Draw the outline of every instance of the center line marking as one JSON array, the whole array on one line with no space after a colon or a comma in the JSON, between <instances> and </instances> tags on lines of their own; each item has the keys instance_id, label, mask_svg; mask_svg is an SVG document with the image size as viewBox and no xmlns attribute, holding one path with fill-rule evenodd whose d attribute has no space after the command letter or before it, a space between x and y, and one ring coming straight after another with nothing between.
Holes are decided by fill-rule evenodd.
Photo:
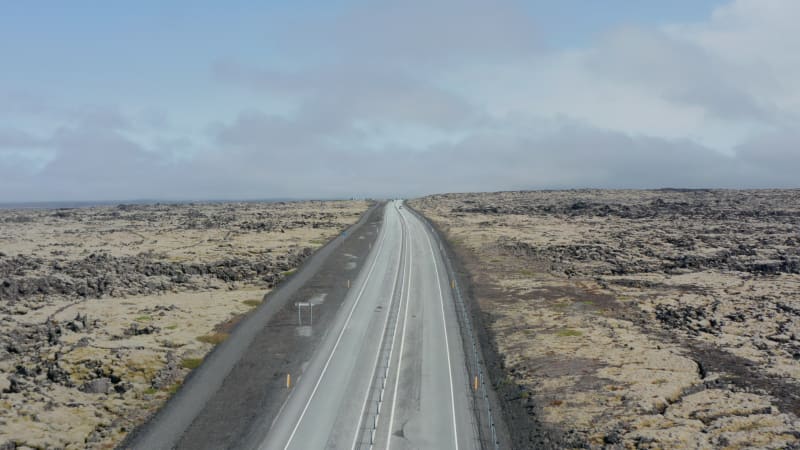
<instances>
[{"instance_id":1,"label":"center line marking","mask_svg":"<svg viewBox=\"0 0 800 450\"><path fill-rule=\"evenodd\" d=\"M391 437L393 430L393 424L397 400L397 396L400 376L406 332L408 313L408 307L410 296L412 278L410 269L413 267L413 249L409 244L409 271L407 275L408 279L406 294L405 308L399 353L392 404L389 425L387 433L387 439L386 450L389 450L391 446ZM409 231L409 242L411 233Z\"/></svg>"},{"instance_id":2,"label":"center line marking","mask_svg":"<svg viewBox=\"0 0 800 450\"><path fill-rule=\"evenodd\" d=\"M399 215L401 228L401 253L398 259L398 267L392 287L392 300L394 299L394 295L398 280L401 272L405 274L405 267L404 254L407 244L405 225L403 217ZM365 396L361 409L361 413L351 449L356 449L358 439L361 434L361 427L372 385L370 383ZM377 374L377 367L382 350L385 334L392 311L390 309L387 313L380 342L378 348L373 366L374 370L374 374ZM396 321L390 349L389 364L391 363L391 357L396 333L397 323ZM402 308L402 300L403 294L401 285L400 302L398 308ZM394 302L390 300L390 306Z\"/></svg>"},{"instance_id":3,"label":"center line marking","mask_svg":"<svg viewBox=\"0 0 800 450\"><path fill-rule=\"evenodd\" d=\"M361 288L357 296L345 322L338 336L333 348L313 389L297 421L283 450L288 449L297 431L320 384L324 376L336 350L358 304L372 274L377 262L380 258L387 233L383 233L380 244L370 269L362 284Z\"/></svg>"}]
</instances>

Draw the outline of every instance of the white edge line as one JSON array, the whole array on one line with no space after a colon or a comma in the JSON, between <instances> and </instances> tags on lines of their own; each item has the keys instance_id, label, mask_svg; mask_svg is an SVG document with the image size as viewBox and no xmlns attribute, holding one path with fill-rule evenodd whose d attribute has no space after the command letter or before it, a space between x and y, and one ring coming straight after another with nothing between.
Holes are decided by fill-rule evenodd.
<instances>
[{"instance_id":1,"label":"white edge line","mask_svg":"<svg viewBox=\"0 0 800 450\"><path fill-rule=\"evenodd\" d=\"M453 434L456 450L459 449L456 419L453 382L451 361L448 336L447 333L443 295L436 256L432 246L430 236L427 230L424 230L429 246L434 263L434 265L437 281L437 285L439 292L442 315L442 321L444 333L446 350L447 357L451 399L451 404L453 423Z\"/></svg>"},{"instance_id":2,"label":"white edge line","mask_svg":"<svg viewBox=\"0 0 800 450\"><path fill-rule=\"evenodd\" d=\"M372 265L363 282L360 290L344 324L338 336L333 348L313 389L302 411L284 448L284 450L288 449L294 437L322 380L345 331L355 309L358 304L372 274L383 248L387 233L384 233L374 259Z\"/></svg>"},{"instance_id":3,"label":"white edge line","mask_svg":"<svg viewBox=\"0 0 800 450\"><path fill-rule=\"evenodd\" d=\"M397 400L397 396L400 376L407 325L408 313L408 305L410 301L411 283L412 278L411 273L411 269L413 266L413 250L409 243L409 252L408 264L409 270L407 276L408 280L407 285L403 324L403 329L401 334L401 338L395 382L390 417L389 426L387 432L387 437L386 450L389 450L391 446L391 435L393 431L393 424ZM409 229L409 242L411 239L410 226Z\"/></svg>"},{"instance_id":4,"label":"white edge line","mask_svg":"<svg viewBox=\"0 0 800 450\"><path fill-rule=\"evenodd\" d=\"M377 367L385 338L385 335L391 311L392 301L390 301L389 306L384 324L381 338L373 365L373 377L367 390L364 399L361 409L358 423L351 448L355 450L358 439L361 434L361 428L367 403L368 401ZM401 232L401 253L398 259L397 271L393 283L391 293L393 299L400 273L405 271L404 263L401 268L403 261L403 254L407 243L404 235L405 231L405 226L398 210L398 217L400 218ZM398 307L402 307L402 288L401 286L400 301ZM391 362L391 350L389 359ZM396 334L396 325L395 332Z\"/></svg>"}]
</instances>

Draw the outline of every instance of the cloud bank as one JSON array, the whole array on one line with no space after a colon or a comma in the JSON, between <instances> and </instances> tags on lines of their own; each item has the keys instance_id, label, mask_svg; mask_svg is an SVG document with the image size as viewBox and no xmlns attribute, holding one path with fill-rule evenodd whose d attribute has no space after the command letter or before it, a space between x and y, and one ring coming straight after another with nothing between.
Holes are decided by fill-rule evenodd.
<instances>
[{"instance_id":1,"label":"cloud bank","mask_svg":"<svg viewBox=\"0 0 800 450\"><path fill-rule=\"evenodd\" d=\"M794 27L800 19L800 4L792 0L737 0L718 8L704 21L651 27L617 26L578 48L554 48L538 31L536 13L517 2L449 1L430 3L415 1L348 3L333 16L317 17L269 32L269 58L246 60L224 54L209 54L206 75L216 95L195 100L213 119L192 121L154 99L152 108L137 109L120 102L69 104L41 95L0 89L0 201L255 198L288 197L413 196L438 192L544 188L798 187L800 169L800 41ZM216 114L213 99L226 94L245 100Z\"/></svg>"}]
</instances>

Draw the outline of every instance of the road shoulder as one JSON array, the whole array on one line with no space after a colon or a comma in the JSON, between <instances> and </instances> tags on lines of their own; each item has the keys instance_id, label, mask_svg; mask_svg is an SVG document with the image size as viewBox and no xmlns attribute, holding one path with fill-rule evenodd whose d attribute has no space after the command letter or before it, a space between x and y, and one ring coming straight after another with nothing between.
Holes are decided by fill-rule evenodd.
<instances>
[{"instance_id":1,"label":"road shoulder","mask_svg":"<svg viewBox=\"0 0 800 450\"><path fill-rule=\"evenodd\" d=\"M346 292L344 274L351 272L355 275L360 268L359 262L365 259L380 228L383 208L381 204L369 209L357 223L316 252L289 278L266 296L262 305L236 327L226 341L209 354L204 363L187 378L183 386L151 420L133 432L119 448L213 448L237 446L254 434L264 433L263 424L270 423L286 399L285 378L287 373L298 373L324 333L326 325L331 321ZM324 305L315 309L315 334L309 338L298 336L295 327L297 319L296 302L306 300L317 292L326 292ZM254 384L254 379L265 380ZM266 353L274 357L263 358Z\"/></svg>"},{"instance_id":2,"label":"road shoulder","mask_svg":"<svg viewBox=\"0 0 800 450\"><path fill-rule=\"evenodd\" d=\"M494 338L484 323L485 319L476 302L472 276L469 270L476 270L469 264L474 263L465 252L449 241L438 225L416 209L406 203L408 210L415 214L430 231L435 244L440 247L448 277L456 282L450 286L453 287L462 344L467 372L473 376L478 375L478 391L473 390L471 399L478 425L479 437L484 448L515 448L507 423L511 424L516 431L529 428L528 416L517 411L517 404L509 400L519 394L505 392L503 384L495 382L504 378L501 361ZM531 433L549 435L545 429L529 431Z\"/></svg>"}]
</instances>

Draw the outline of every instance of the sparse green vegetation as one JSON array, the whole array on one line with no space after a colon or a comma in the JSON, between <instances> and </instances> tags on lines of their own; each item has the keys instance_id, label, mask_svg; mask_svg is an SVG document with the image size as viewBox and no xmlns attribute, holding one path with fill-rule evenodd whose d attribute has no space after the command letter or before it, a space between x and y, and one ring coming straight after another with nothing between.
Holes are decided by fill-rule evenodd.
<instances>
[{"instance_id":1,"label":"sparse green vegetation","mask_svg":"<svg viewBox=\"0 0 800 450\"><path fill-rule=\"evenodd\" d=\"M228 335L227 333L223 333L217 332L218 333L213 333L206 335L198 336L197 339L198 341L214 345L218 345L219 344L227 339Z\"/></svg>"},{"instance_id":2,"label":"sparse green vegetation","mask_svg":"<svg viewBox=\"0 0 800 450\"><path fill-rule=\"evenodd\" d=\"M751 421L736 425L733 425L733 431L745 432L752 431L756 430L763 427L763 425L754 419L753 421Z\"/></svg>"},{"instance_id":3,"label":"sparse green vegetation","mask_svg":"<svg viewBox=\"0 0 800 450\"><path fill-rule=\"evenodd\" d=\"M582 336L582 332L577 330L566 328L558 331L556 334L561 337L569 337Z\"/></svg>"},{"instance_id":4,"label":"sparse green vegetation","mask_svg":"<svg viewBox=\"0 0 800 450\"><path fill-rule=\"evenodd\" d=\"M203 360L202 358L184 358L181 362L181 366L184 368L192 370L198 367L199 367Z\"/></svg>"},{"instance_id":5,"label":"sparse green vegetation","mask_svg":"<svg viewBox=\"0 0 800 450\"><path fill-rule=\"evenodd\" d=\"M498 381L496 385L498 387L503 387L509 385L513 385L514 383L513 379L510 377L506 376Z\"/></svg>"},{"instance_id":6,"label":"sparse green vegetation","mask_svg":"<svg viewBox=\"0 0 800 450\"><path fill-rule=\"evenodd\" d=\"M137 317L133 320L140 322L148 322L152 320L152 317L148 315L144 315Z\"/></svg>"},{"instance_id":7,"label":"sparse green vegetation","mask_svg":"<svg viewBox=\"0 0 800 450\"><path fill-rule=\"evenodd\" d=\"M167 389L167 392L171 395L175 394L179 389L181 387L182 383L180 380L172 385Z\"/></svg>"},{"instance_id":8,"label":"sparse green vegetation","mask_svg":"<svg viewBox=\"0 0 800 450\"><path fill-rule=\"evenodd\" d=\"M248 306L252 307L256 307L260 305L262 302L261 300L251 299L249 300L244 300L243 303Z\"/></svg>"}]
</instances>

